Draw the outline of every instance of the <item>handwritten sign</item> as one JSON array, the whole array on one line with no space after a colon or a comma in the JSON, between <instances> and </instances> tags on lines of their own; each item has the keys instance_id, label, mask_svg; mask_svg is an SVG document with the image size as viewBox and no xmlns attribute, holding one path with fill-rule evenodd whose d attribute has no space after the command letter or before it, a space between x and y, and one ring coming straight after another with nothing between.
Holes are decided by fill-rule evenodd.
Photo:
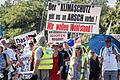
<instances>
[{"instance_id":1,"label":"handwritten sign","mask_svg":"<svg viewBox=\"0 0 120 80\"><path fill-rule=\"evenodd\" d=\"M18 36L14 37L15 43L18 44L26 45L31 39L32 41L32 37L29 37L29 35L33 35L38 33L35 31L31 31L33 32L29 32Z\"/></svg>"}]
</instances>

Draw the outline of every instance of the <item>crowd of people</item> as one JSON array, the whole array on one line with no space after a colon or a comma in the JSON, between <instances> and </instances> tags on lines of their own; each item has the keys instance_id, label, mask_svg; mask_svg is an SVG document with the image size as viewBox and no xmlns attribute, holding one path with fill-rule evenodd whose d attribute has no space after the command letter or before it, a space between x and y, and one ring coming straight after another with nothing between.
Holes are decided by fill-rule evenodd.
<instances>
[{"instance_id":1,"label":"crowd of people","mask_svg":"<svg viewBox=\"0 0 120 80\"><path fill-rule=\"evenodd\" d=\"M56 42L47 43L45 38L43 35L38 41L34 39L29 42L27 46L23 48L24 47L20 44L14 45L16 44L11 44L7 43L5 39L1 39L0 42L0 80L25 80L25 78L23 78L23 76L22 72L28 72L32 71L30 78L27 80L104 80L120 80L120 64L119 59L120 61L120 55L117 50L116 47L109 45L111 44L111 40L109 37L105 39L105 47L102 47L100 51L100 55L98 55L90 49L89 52L87 52L85 47L78 41L79 42L74 42L74 45L70 45L67 41L61 42L60 43Z\"/></svg>"}]
</instances>

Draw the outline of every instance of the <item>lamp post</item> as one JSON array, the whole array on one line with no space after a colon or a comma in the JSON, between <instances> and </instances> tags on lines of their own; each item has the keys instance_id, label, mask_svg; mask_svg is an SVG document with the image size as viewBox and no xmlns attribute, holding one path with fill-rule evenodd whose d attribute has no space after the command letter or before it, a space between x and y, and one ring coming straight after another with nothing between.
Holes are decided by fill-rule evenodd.
<instances>
[{"instance_id":1,"label":"lamp post","mask_svg":"<svg viewBox=\"0 0 120 80\"><path fill-rule=\"evenodd\" d=\"M45 6L43 9L41 20L40 27L40 32L44 29L45 29L43 26L43 22L45 14L45 12L47 8L48 1L51 1L49 0L44 0L43 2L43 6Z\"/></svg>"}]
</instances>

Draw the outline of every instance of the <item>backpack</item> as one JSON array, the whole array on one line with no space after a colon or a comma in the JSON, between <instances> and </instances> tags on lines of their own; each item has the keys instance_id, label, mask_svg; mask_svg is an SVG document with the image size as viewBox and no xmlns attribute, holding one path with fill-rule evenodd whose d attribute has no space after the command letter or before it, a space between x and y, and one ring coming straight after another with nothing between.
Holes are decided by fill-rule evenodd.
<instances>
[{"instance_id":1,"label":"backpack","mask_svg":"<svg viewBox=\"0 0 120 80\"><path fill-rule=\"evenodd\" d=\"M117 61L120 61L120 55L116 55L118 54L114 48L114 46L112 46L113 55L114 53L116 56ZM103 47L101 53L102 56L103 51L105 47Z\"/></svg>"},{"instance_id":2,"label":"backpack","mask_svg":"<svg viewBox=\"0 0 120 80\"><path fill-rule=\"evenodd\" d=\"M105 48L106 47L103 47L101 53L102 56L103 51ZM114 50L114 46L112 46L112 50Z\"/></svg>"}]
</instances>

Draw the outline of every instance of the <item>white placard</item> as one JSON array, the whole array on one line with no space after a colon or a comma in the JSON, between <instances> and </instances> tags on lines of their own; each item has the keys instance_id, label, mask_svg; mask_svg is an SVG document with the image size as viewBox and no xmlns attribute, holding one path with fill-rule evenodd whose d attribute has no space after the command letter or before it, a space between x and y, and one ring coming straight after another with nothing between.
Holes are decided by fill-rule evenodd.
<instances>
[{"instance_id":1,"label":"white placard","mask_svg":"<svg viewBox=\"0 0 120 80\"><path fill-rule=\"evenodd\" d=\"M47 19L46 30L50 30L65 31L73 32L86 33L90 33L99 34L99 22L101 10L101 7L97 7L93 5L84 5L69 3L57 3L49 2L48 5L48 12Z\"/></svg>"},{"instance_id":2,"label":"white placard","mask_svg":"<svg viewBox=\"0 0 120 80\"><path fill-rule=\"evenodd\" d=\"M32 41L32 37L27 36L30 35L37 35L37 32L35 31L31 31L33 32L29 32L18 36L14 37L15 43L18 44L26 45L31 39Z\"/></svg>"},{"instance_id":3,"label":"white placard","mask_svg":"<svg viewBox=\"0 0 120 80\"><path fill-rule=\"evenodd\" d=\"M67 32L55 31L48 31L48 42L62 42L66 40L67 40Z\"/></svg>"}]
</instances>

